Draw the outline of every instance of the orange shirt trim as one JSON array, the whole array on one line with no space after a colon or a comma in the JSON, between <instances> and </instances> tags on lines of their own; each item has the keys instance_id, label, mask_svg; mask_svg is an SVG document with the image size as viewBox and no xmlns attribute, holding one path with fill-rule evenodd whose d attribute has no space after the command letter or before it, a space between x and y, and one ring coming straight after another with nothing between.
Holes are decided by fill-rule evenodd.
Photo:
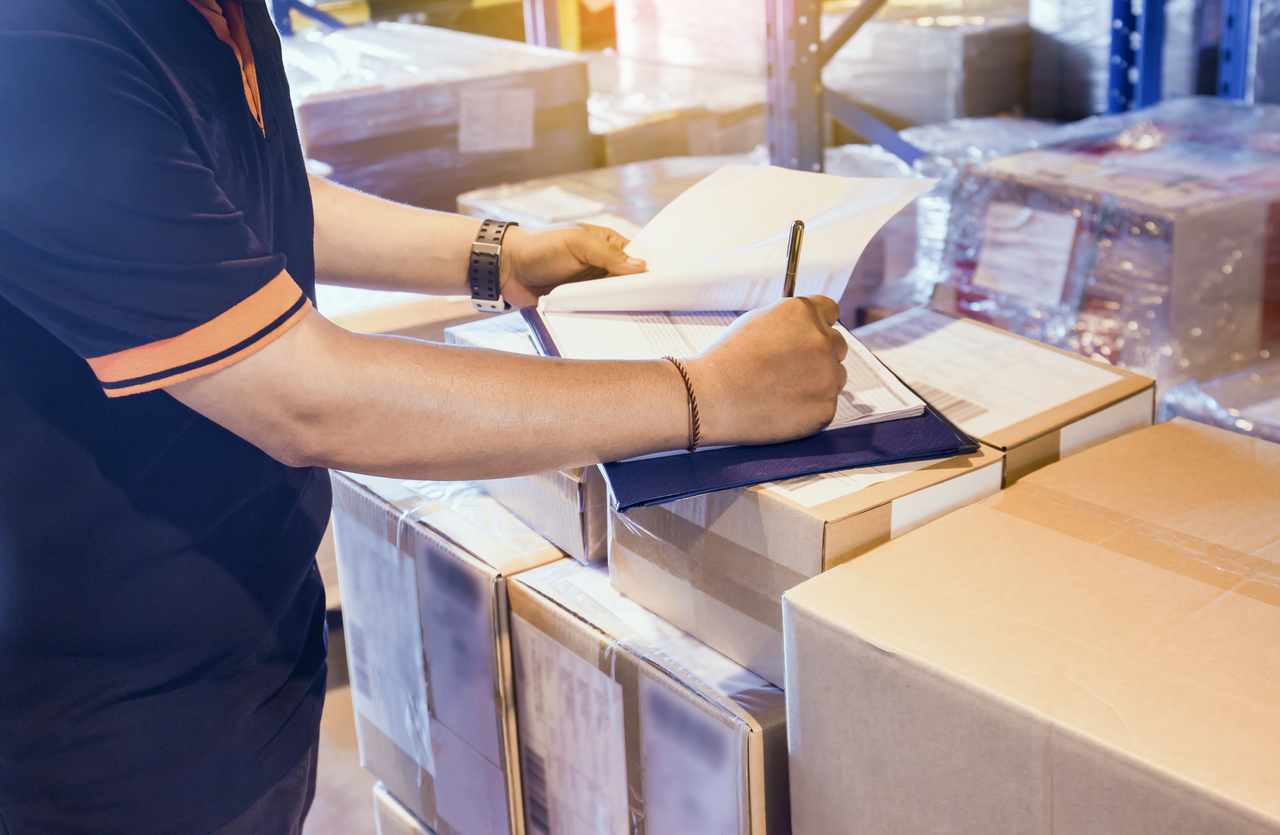
<instances>
[{"instance_id":1,"label":"orange shirt trim","mask_svg":"<svg viewBox=\"0 0 1280 835\"><path fill-rule=\"evenodd\" d=\"M219 39L231 47L239 63L246 96L249 107L261 129L263 125L262 110L253 54L244 23L241 0L190 0L191 4L207 19Z\"/></svg>"},{"instance_id":2,"label":"orange shirt trim","mask_svg":"<svg viewBox=\"0 0 1280 835\"><path fill-rule=\"evenodd\" d=\"M309 300L287 272L283 272L251 296L214 319L177 336L107 355L87 360L109 397L114 397L161 388L223 368L258 351L282 335L305 316L312 306Z\"/></svg>"}]
</instances>

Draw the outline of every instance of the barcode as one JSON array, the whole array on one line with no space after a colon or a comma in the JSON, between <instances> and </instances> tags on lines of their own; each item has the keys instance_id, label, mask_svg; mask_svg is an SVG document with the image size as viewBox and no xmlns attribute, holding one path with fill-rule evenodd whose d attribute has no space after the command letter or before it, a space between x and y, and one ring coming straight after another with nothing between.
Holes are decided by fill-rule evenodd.
<instances>
[{"instance_id":1,"label":"barcode","mask_svg":"<svg viewBox=\"0 0 1280 835\"><path fill-rule=\"evenodd\" d=\"M352 672L355 689L366 698L373 699L372 688L369 675L365 641L362 631L353 621L349 620L344 624L345 637L351 649L351 657L354 668Z\"/></svg>"},{"instance_id":2,"label":"barcode","mask_svg":"<svg viewBox=\"0 0 1280 835\"><path fill-rule=\"evenodd\" d=\"M978 417L987 413L988 409L977 404L965 400L957 396L923 383L919 383L914 386L917 393L931 405L940 410L949 420L959 423Z\"/></svg>"},{"instance_id":3,"label":"barcode","mask_svg":"<svg viewBox=\"0 0 1280 835\"><path fill-rule=\"evenodd\" d=\"M545 763L543 759L526 745L523 749L524 757L524 774L527 822L529 830L550 834L550 822Z\"/></svg>"}]
</instances>

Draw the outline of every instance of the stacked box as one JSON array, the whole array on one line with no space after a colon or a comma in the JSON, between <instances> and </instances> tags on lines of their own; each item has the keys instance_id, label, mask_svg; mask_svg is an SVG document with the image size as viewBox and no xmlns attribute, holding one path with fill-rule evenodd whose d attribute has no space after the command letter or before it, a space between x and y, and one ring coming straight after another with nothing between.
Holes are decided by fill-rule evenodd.
<instances>
[{"instance_id":1,"label":"stacked box","mask_svg":"<svg viewBox=\"0 0 1280 835\"><path fill-rule=\"evenodd\" d=\"M784 693L612 590L606 569L565 560L513 577L510 588L527 832L680 835L778 835L790 832Z\"/></svg>"},{"instance_id":2,"label":"stacked box","mask_svg":"<svg viewBox=\"0 0 1280 835\"><path fill-rule=\"evenodd\" d=\"M599 143L598 161L606 167L671 156L748 153L767 140L764 81L756 74L671 65L622 56L610 51L591 55L588 64L590 91L588 105L590 130Z\"/></svg>"},{"instance_id":3,"label":"stacked box","mask_svg":"<svg viewBox=\"0 0 1280 835\"><path fill-rule=\"evenodd\" d=\"M939 833L1052 832L1058 835L1246 835L1280 832L1280 676L1280 553L1280 446L1182 420L1137 431L1034 473L1006 491L949 515L788 592L784 602L792 807L795 831L818 835L865 831L928 835Z\"/></svg>"},{"instance_id":4,"label":"stacked box","mask_svg":"<svg viewBox=\"0 0 1280 835\"><path fill-rule=\"evenodd\" d=\"M491 496L569 555L586 564L607 557L607 499L604 479L598 467L581 467L562 471L523 477L484 480L478 483ZM519 313L510 313L450 328L445 332L446 343L530 355L538 353L524 320Z\"/></svg>"},{"instance_id":5,"label":"stacked box","mask_svg":"<svg viewBox=\"0 0 1280 835\"><path fill-rule=\"evenodd\" d=\"M1203 382L1193 379L1171 387L1161 399L1160 420L1181 417L1275 442L1280 442L1280 361L1271 359L1241 372Z\"/></svg>"},{"instance_id":6,"label":"stacked box","mask_svg":"<svg viewBox=\"0 0 1280 835\"><path fill-rule=\"evenodd\" d=\"M435 835L402 804L390 793L381 781L374 786L374 816L377 835Z\"/></svg>"},{"instance_id":7,"label":"stacked box","mask_svg":"<svg viewBox=\"0 0 1280 835\"><path fill-rule=\"evenodd\" d=\"M401 481L337 473L333 475L335 532L339 576L343 595L343 622L361 762L413 816L436 832L481 835L524 832L519 771L516 767L516 727L507 602L507 578L512 574L562 558L563 554L470 484Z\"/></svg>"},{"instance_id":8,"label":"stacked box","mask_svg":"<svg viewBox=\"0 0 1280 835\"><path fill-rule=\"evenodd\" d=\"M999 158L965 175L957 187L948 240L953 273L934 305L983 318L1022 333L1154 376L1165 386L1195 375L1203 379L1242 368L1257 358L1269 327L1265 302L1280 293L1280 158L1268 139L1280 121L1280 110L1207 99L1182 99L1139 113L1072 126L1043 143L1052 147Z\"/></svg>"},{"instance_id":9,"label":"stacked box","mask_svg":"<svg viewBox=\"0 0 1280 835\"><path fill-rule=\"evenodd\" d=\"M611 515L610 577L617 590L774 684L783 684L782 596L785 591L934 518L1000 490L1003 455L984 446L972 455L937 461L857 469L711 493Z\"/></svg>"},{"instance_id":10,"label":"stacked box","mask_svg":"<svg viewBox=\"0 0 1280 835\"><path fill-rule=\"evenodd\" d=\"M765 4L738 0L701 0L693 4L685 0L614 0L617 52L624 57L678 66L713 68L763 77L765 64Z\"/></svg>"},{"instance_id":11,"label":"stacked box","mask_svg":"<svg viewBox=\"0 0 1280 835\"><path fill-rule=\"evenodd\" d=\"M1070 121L1109 111L1107 99L1111 57L1113 0L1029 0L1029 18L1032 29L1030 113L1040 118ZM1217 19L1205 21L1205 11L1213 18L1221 14L1216 4L1197 0L1167 0L1164 7L1164 26L1161 65L1161 92L1164 99L1209 92L1198 89L1197 76L1204 59L1216 63L1217 55L1200 55L1207 24L1210 30L1220 23Z\"/></svg>"},{"instance_id":12,"label":"stacked box","mask_svg":"<svg viewBox=\"0 0 1280 835\"><path fill-rule=\"evenodd\" d=\"M933 123L961 117L987 116L1024 110L1027 105L1027 85L1030 57L1030 34L1025 3L1007 3L978 13L975 8L949 14L944 6L896 8L892 6L865 24L822 70L824 87L844 94L896 126ZM841 18L837 14L823 16L823 37L830 35Z\"/></svg>"},{"instance_id":13,"label":"stacked box","mask_svg":"<svg viewBox=\"0 0 1280 835\"><path fill-rule=\"evenodd\" d=\"M328 32L310 31L283 39L283 50L303 147L309 157L331 166L333 180L383 197L423 207L452 210L457 194L485 185L589 168L594 161L587 121L587 83L585 63L575 55L504 40L410 24L382 23Z\"/></svg>"},{"instance_id":14,"label":"stacked box","mask_svg":"<svg viewBox=\"0 0 1280 835\"><path fill-rule=\"evenodd\" d=\"M1117 436L1152 424L1155 408L1155 385L1150 378L1089 360L982 323L918 307L858 329L853 334L889 368L964 432L1005 453L1005 486L1010 485L1031 472Z\"/></svg>"}]
</instances>

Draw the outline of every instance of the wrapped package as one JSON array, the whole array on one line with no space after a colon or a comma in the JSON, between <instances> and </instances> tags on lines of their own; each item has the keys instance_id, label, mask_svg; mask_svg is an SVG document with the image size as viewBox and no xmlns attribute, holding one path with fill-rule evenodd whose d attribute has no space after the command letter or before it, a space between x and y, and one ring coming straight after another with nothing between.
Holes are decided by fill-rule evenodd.
<instances>
[{"instance_id":1,"label":"wrapped package","mask_svg":"<svg viewBox=\"0 0 1280 835\"><path fill-rule=\"evenodd\" d=\"M399 802L434 831L486 835L523 834L507 597L508 576L564 557L562 553L470 483L411 482L335 473L333 517L343 606L343 624L361 764L379 778Z\"/></svg>"},{"instance_id":2,"label":"wrapped package","mask_svg":"<svg viewBox=\"0 0 1280 835\"><path fill-rule=\"evenodd\" d=\"M600 144L599 159L605 167L670 156L748 153L767 140L764 81L758 74L669 65L618 55L611 50L589 56L590 97L588 101L589 127Z\"/></svg>"},{"instance_id":3,"label":"wrapped package","mask_svg":"<svg viewBox=\"0 0 1280 835\"><path fill-rule=\"evenodd\" d=\"M459 195L457 211L475 217L490 217L518 221L523 227L536 230L561 222L579 221L613 228L630 239L662 209L693 184L727 164L768 164L767 152L759 147L752 154L666 158L493 187ZM858 310L865 306L886 280L897 280L909 273L915 245L915 209L910 205L877 232L859 260L840 303L843 320L851 326L858 320ZM849 145L825 149L826 172L849 177L913 177L915 173L897 158L877 146Z\"/></svg>"},{"instance_id":4,"label":"wrapped package","mask_svg":"<svg viewBox=\"0 0 1280 835\"><path fill-rule=\"evenodd\" d=\"M865 24L822 70L824 87L844 94L896 126L917 125L964 117L987 116L1024 110L1027 105L1027 85L1030 57L1030 35L1025 2L966 3L919 5L893 4ZM823 37L829 36L843 16L829 13L822 18Z\"/></svg>"},{"instance_id":5,"label":"wrapped package","mask_svg":"<svg viewBox=\"0 0 1280 835\"><path fill-rule=\"evenodd\" d=\"M1040 149L998 158L963 175L957 185L947 241L953 274L934 296L935 307L979 317L1028 336L1156 377L1163 387L1195 375L1203 379L1237 370L1256 360L1272 324L1267 300L1280 297L1280 107L1243 105L1216 99L1184 98L1144 111L1085 121L1042 137Z\"/></svg>"},{"instance_id":6,"label":"wrapped package","mask_svg":"<svg viewBox=\"0 0 1280 835\"><path fill-rule=\"evenodd\" d=\"M614 0L617 52L624 57L668 65L711 68L725 71L747 73L763 79L765 68L765 3L737 0Z\"/></svg>"},{"instance_id":7,"label":"wrapped package","mask_svg":"<svg viewBox=\"0 0 1280 835\"><path fill-rule=\"evenodd\" d=\"M585 63L576 55L505 40L411 24L384 23L327 32L313 30L282 39L284 61L296 110L301 141L307 156L331 167L333 180L383 197L423 207L452 210L457 194L485 185L589 168L594 162L586 112L587 82Z\"/></svg>"},{"instance_id":8,"label":"wrapped package","mask_svg":"<svg viewBox=\"0 0 1280 835\"><path fill-rule=\"evenodd\" d=\"M666 835L770 835L790 832L784 693L620 594L611 587L606 569L564 560L515 576L509 585L527 832L620 835L643 832Z\"/></svg>"},{"instance_id":9,"label":"wrapped package","mask_svg":"<svg viewBox=\"0 0 1280 835\"><path fill-rule=\"evenodd\" d=\"M585 564L607 557L607 499L604 478L598 467L593 466L522 477L483 480L478 483L487 493L569 555ZM446 343L537 356L537 350L525 321L517 311L449 328L445 333Z\"/></svg>"},{"instance_id":10,"label":"wrapped package","mask_svg":"<svg viewBox=\"0 0 1280 835\"><path fill-rule=\"evenodd\" d=\"M380 781L374 786L374 816L377 835L435 835L387 790L386 786Z\"/></svg>"},{"instance_id":11,"label":"wrapped package","mask_svg":"<svg viewBox=\"0 0 1280 835\"><path fill-rule=\"evenodd\" d=\"M941 518L788 592L784 600L790 773L794 829L812 835L877 832L917 835L1008 832L1065 835L1259 835L1280 833L1280 653L1275 636L1280 633L1280 446L1183 421L1173 421L1132 433L1034 473L997 495Z\"/></svg>"},{"instance_id":12,"label":"wrapped package","mask_svg":"<svg viewBox=\"0 0 1280 835\"><path fill-rule=\"evenodd\" d=\"M1160 411L1161 421L1181 417L1275 442L1280 442L1280 360L1271 359L1243 371L1204 382L1189 380L1169 388L1162 397Z\"/></svg>"},{"instance_id":13,"label":"wrapped package","mask_svg":"<svg viewBox=\"0 0 1280 835\"><path fill-rule=\"evenodd\" d=\"M848 470L717 492L611 514L609 569L614 588L772 683L783 684L782 594L794 585L863 554L921 524L1000 490L1004 456L987 446L971 455L944 460Z\"/></svg>"},{"instance_id":14,"label":"wrapped package","mask_svg":"<svg viewBox=\"0 0 1280 835\"><path fill-rule=\"evenodd\" d=\"M1113 25L1113 0L1029 0L1029 16L1032 33L1030 76L1030 114L1039 118L1070 121L1108 112L1108 93ZM1161 64L1161 92L1164 99L1193 95L1197 92L1197 79L1205 9L1211 8L1218 14L1218 4L1195 0L1168 0L1164 5L1164 31Z\"/></svg>"}]
</instances>

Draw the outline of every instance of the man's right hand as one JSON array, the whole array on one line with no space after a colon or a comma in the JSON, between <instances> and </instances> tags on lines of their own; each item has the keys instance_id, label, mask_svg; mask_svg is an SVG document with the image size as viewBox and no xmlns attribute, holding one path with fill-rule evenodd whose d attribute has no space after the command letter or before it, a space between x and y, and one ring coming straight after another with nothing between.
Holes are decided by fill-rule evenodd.
<instances>
[{"instance_id":1,"label":"man's right hand","mask_svg":"<svg viewBox=\"0 0 1280 835\"><path fill-rule=\"evenodd\" d=\"M842 363L849 348L844 338L832 327L839 317L839 306L827 297L813 296L784 300L741 317L713 346L686 362L698 400L702 429L700 445L737 444L762 444L791 440L811 435L829 424L835 415L838 395L848 380Z\"/></svg>"}]
</instances>

